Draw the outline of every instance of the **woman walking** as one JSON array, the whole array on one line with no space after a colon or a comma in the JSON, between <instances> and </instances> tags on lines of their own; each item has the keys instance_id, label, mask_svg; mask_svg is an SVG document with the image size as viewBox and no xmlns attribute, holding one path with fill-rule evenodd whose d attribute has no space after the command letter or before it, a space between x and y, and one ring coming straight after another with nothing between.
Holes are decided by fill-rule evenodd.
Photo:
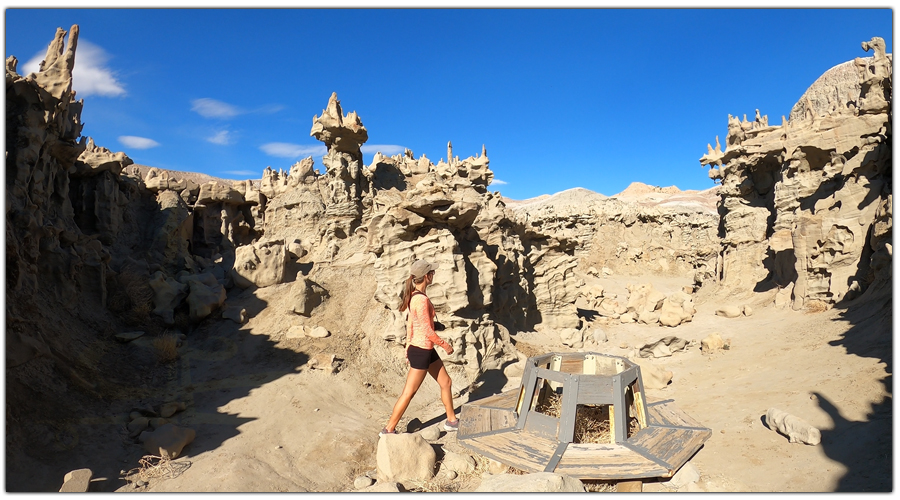
<instances>
[{"instance_id":1,"label":"woman walking","mask_svg":"<svg viewBox=\"0 0 900 500\"><path fill-rule=\"evenodd\" d=\"M457 431L459 423L454 411L452 398L451 379L433 346L437 345L443 348L448 355L453 353L453 347L436 334L434 328L435 310L426 293L427 286L433 282L434 274L434 265L424 260L417 260L412 265L404 287L400 312L408 310L406 356L410 367L402 394L398 398L387 426L379 434L396 434L395 428L428 373L436 380L440 387L442 401L446 411L447 418L443 428L448 431Z\"/></svg>"}]
</instances>

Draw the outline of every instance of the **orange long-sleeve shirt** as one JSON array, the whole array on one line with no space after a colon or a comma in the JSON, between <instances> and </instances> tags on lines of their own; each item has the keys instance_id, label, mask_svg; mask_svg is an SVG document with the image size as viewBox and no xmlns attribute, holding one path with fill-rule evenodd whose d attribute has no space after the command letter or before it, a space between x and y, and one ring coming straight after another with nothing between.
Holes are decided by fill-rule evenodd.
<instances>
[{"instance_id":1,"label":"orange long-sleeve shirt","mask_svg":"<svg viewBox=\"0 0 900 500\"><path fill-rule=\"evenodd\" d=\"M432 349L435 344L444 348L450 347L448 343L442 339L435 333L433 320L435 315L434 307L430 300L424 293L414 293L411 298L408 311L407 334L407 345L413 345L425 349Z\"/></svg>"}]
</instances>

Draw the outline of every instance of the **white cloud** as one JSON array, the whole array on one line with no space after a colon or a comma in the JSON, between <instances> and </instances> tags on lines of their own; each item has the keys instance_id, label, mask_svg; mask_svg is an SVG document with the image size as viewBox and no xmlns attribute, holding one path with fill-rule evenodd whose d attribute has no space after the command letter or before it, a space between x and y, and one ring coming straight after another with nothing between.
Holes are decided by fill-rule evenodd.
<instances>
[{"instance_id":1,"label":"white cloud","mask_svg":"<svg viewBox=\"0 0 900 500\"><path fill-rule=\"evenodd\" d=\"M208 118L232 118L240 114L245 113L240 108L224 102L208 98L202 98L191 101L192 105L191 110L196 112L202 116Z\"/></svg>"},{"instance_id":2,"label":"white cloud","mask_svg":"<svg viewBox=\"0 0 900 500\"><path fill-rule=\"evenodd\" d=\"M407 149L403 146L397 145L383 145L373 144L371 145L365 145L361 147L362 153L369 154L373 154L377 152L380 152L385 155L389 156L403 153Z\"/></svg>"},{"instance_id":3,"label":"white cloud","mask_svg":"<svg viewBox=\"0 0 900 500\"><path fill-rule=\"evenodd\" d=\"M490 184L493 185L507 185L508 183L502 180L498 179L493 179Z\"/></svg>"},{"instance_id":4,"label":"white cloud","mask_svg":"<svg viewBox=\"0 0 900 500\"><path fill-rule=\"evenodd\" d=\"M230 170L222 172L229 175L242 177L259 176L261 175L260 172L249 170Z\"/></svg>"},{"instance_id":5,"label":"white cloud","mask_svg":"<svg viewBox=\"0 0 900 500\"><path fill-rule=\"evenodd\" d=\"M323 156L327 153L327 149L325 145L311 146L300 145L288 143L268 143L259 147L263 152L271 156L283 158L297 158L309 156Z\"/></svg>"},{"instance_id":6,"label":"white cloud","mask_svg":"<svg viewBox=\"0 0 900 500\"><path fill-rule=\"evenodd\" d=\"M152 139L134 136L119 136L118 141L124 146L135 149L147 149L159 146L159 143L153 140Z\"/></svg>"},{"instance_id":7,"label":"white cloud","mask_svg":"<svg viewBox=\"0 0 900 500\"><path fill-rule=\"evenodd\" d=\"M105 65L110 58L109 54L102 48L80 37L76 50L75 65L73 72L73 89L77 91L77 96L82 97L90 95L109 96L119 96L125 94L125 90L111 69ZM41 63L46 55L46 51L36 55L22 66L21 70L23 75L38 72Z\"/></svg>"},{"instance_id":8,"label":"white cloud","mask_svg":"<svg viewBox=\"0 0 900 500\"><path fill-rule=\"evenodd\" d=\"M205 139L211 143L221 145L228 145L233 143L233 140L229 130L223 130L218 132L214 135Z\"/></svg>"}]
</instances>

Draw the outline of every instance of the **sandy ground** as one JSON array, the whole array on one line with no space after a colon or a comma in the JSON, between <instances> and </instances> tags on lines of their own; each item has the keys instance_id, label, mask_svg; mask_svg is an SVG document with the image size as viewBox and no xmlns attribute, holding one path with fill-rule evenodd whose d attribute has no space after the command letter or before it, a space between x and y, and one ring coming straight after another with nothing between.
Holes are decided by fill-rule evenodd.
<instances>
[{"instance_id":1,"label":"sandy ground","mask_svg":"<svg viewBox=\"0 0 900 500\"><path fill-rule=\"evenodd\" d=\"M764 307L765 296L746 297L705 295L700 291L694 321L675 328L632 324L605 326L609 340L598 346L589 344L583 349L623 356L635 347L672 335L697 342L715 331L731 341L731 349L706 356L696 346L652 362L674 372L674 379L666 389L647 390L648 400L673 399L680 408L713 431L712 436L691 460L702 473L699 490L769 492L888 491L892 488L890 317L879 323L877 310L855 314L837 309L814 314ZM362 336L335 335L324 339L285 339L285 284L252 292L232 291L228 300L245 304L253 317L246 325L214 321L191 333L166 394L188 402L188 410L178 415L178 422L197 430L197 438L175 462L187 467L178 477L153 479L139 490L158 492L291 491L351 491L355 477L375 468L375 449L380 431L403 384L404 373L388 365L380 377L372 375L370 360L354 355L363 344ZM801 417L822 431L822 445L793 444L764 424L765 411L772 406ZM444 418L436 383L428 378L398 428L414 418L435 426ZM651 277L585 277L588 286L599 283L612 293L624 293L625 284L650 282L667 294L689 283L686 279ZM473 390L463 388L457 404L519 386L513 369L509 374ZM548 351L566 351L552 332L516 332L513 340ZM342 367L335 375L308 368L305 361L318 352L336 352ZM713 314L718 305L750 303L755 311L752 316L729 319ZM133 444L122 462L136 462L143 452ZM669 491L658 483L648 482L643 491ZM478 480L459 485L461 491L472 491ZM453 433L443 435L441 442L455 441ZM129 483L116 491L136 491Z\"/></svg>"}]
</instances>

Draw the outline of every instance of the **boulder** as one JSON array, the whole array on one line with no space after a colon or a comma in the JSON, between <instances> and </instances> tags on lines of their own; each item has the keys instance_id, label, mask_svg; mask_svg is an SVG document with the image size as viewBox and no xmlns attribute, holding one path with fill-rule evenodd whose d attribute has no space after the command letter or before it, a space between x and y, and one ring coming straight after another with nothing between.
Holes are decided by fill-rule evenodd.
<instances>
[{"instance_id":1,"label":"boulder","mask_svg":"<svg viewBox=\"0 0 900 500\"><path fill-rule=\"evenodd\" d=\"M436 425L432 425L424 428L419 431L419 434L427 441L437 441L440 437L440 429Z\"/></svg>"},{"instance_id":2,"label":"boulder","mask_svg":"<svg viewBox=\"0 0 900 500\"><path fill-rule=\"evenodd\" d=\"M165 458L174 459L180 455L184 447L191 443L196 438L196 431L190 428L181 427L168 423L153 431L145 431L139 436L144 448L148 453Z\"/></svg>"},{"instance_id":3,"label":"boulder","mask_svg":"<svg viewBox=\"0 0 900 500\"><path fill-rule=\"evenodd\" d=\"M327 292L319 285L305 278L294 283L291 290L294 300L292 306L292 311L297 314L304 316L309 317L314 308L322 303L323 297L327 297Z\"/></svg>"},{"instance_id":4,"label":"boulder","mask_svg":"<svg viewBox=\"0 0 900 500\"><path fill-rule=\"evenodd\" d=\"M803 443L809 445L818 445L821 441L821 434L820 430L814 427L802 419L773 407L768 409L766 416L766 423L769 428L789 437L789 443Z\"/></svg>"},{"instance_id":5,"label":"boulder","mask_svg":"<svg viewBox=\"0 0 900 500\"><path fill-rule=\"evenodd\" d=\"M483 480L475 492L518 492L551 493L574 492L586 492L584 485L580 480L567 475L548 472L525 474L526 475L504 474L494 475Z\"/></svg>"},{"instance_id":6,"label":"boulder","mask_svg":"<svg viewBox=\"0 0 900 500\"><path fill-rule=\"evenodd\" d=\"M226 292L224 287L218 283L212 274L204 275L212 280L210 285L209 280L196 278L186 280L189 287L189 293L187 299L191 321L198 321L208 316L225 302L226 296Z\"/></svg>"},{"instance_id":7,"label":"boulder","mask_svg":"<svg viewBox=\"0 0 900 500\"><path fill-rule=\"evenodd\" d=\"M645 388L652 389L663 389L670 383L674 375L672 371L664 369L653 364L649 360L638 357L631 357L630 360L640 366L642 380Z\"/></svg>"},{"instance_id":8,"label":"boulder","mask_svg":"<svg viewBox=\"0 0 900 500\"><path fill-rule=\"evenodd\" d=\"M671 356L673 352L683 351L688 344L688 340L673 336L667 336L655 342L647 344L639 348L639 356L643 358L647 358L651 357L655 358Z\"/></svg>"},{"instance_id":9,"label":"boulder","mask_svg":"<svg viewBox=\"0 0 900 500\"><path fill-rule=\"evenodd\" d=\"M303 338L307 336L307 330L305 326L301 325L292 325L286 333L286 338L290 339L294 339Z\"/></svg>"},{"instance_id":10,"label":"boulder","mask_svg":"<svg viewBox=\"0 0 900 500\"><path fill-rule=\"evenodd\" d=\"M165 277L162 271L157 271L150 280L149 284L154 293L153 301L155 308L152 312L157 315L163 318L164 323L168 325L174 325L174 310L182 301L187 296L189 289L188 285L179 282L173 278L169 277Z\"/></svg>"},{"instance_id":11,"label":"boulder","mask_svg":"<svg viewBox=\"0 0 900 500\"><path fill-rule=\"evenodd\" d=\"M160 416L164 418L168 418L175 414L176 412L186 410L186 404L182 402L170 402L162 405L160 409Z\"/></svg>"},{"instance_id":12,"label":"boulder","mask_svg":"<svg viewBox=\"0 0 900 500\"><path fill-rule=\"evenodd\" d=\"M84 468L71 471L65 474L63 484L59 490L59 492L74 492L81 493L88 492L91 480L93 476L92 469Z\"/></svg>"},{"instance_id":13,"label":"boulder","mask_svg":"<svg viewBox=\"0 0 900 500\"><path fill-rule=\"evenodd\" d=\"M467 454L457 453L445 449L445 454L443 459L441 462L441 470L453 471L459 473L470 473L474 471L476 467L476 463L473 457Z\"/></svg>"},{"instance_id":14,"label":"boulder","mask_svg":"<svg viewBox=\"0 0 900 500\"><path fill-rule=\"evenodd\" d=\"M236 285L242 288L247 288L251 286L266 287L284 282L288 256L283 240L272 240L236 247L235 252L235 259L232 276Z\"/></svg>"},{"instance_id":15,"label":"boulder","mask_svg":"<svg viewBox=\"0 0 900 500\"><path fill-rule=\"evenodd\" d=\"M239 324L244 324L247 320L247 313L246 309L238 306L228 306L223 309L222 314L222 318L229 319Z\"/></svg>"},{"instance_id":16,"label":"boulder","mask_svg":"<svg viewBox=\"0 0 900 500\"><path fill-rule=\"evenodd\" d=\"M332 373L336 370L335 361L335 354L329 354L319 353L310 358L307 364L309 368L316 369Z\"/></svg>"},{"instance_id":17,"label":"boulder","mask_svg":"<svg viewBox=\"0 0 900 500\"><path fill-rule=\"evenodd\" d=\"M412 481L427 481L433 477L436 458L436 454L433 448L419 434L413 433L411 434L390 434L380 435L377 447L376 457L377 467L377 477L379 481L395 481L399 482Z\"/></svg>"},{"instance_id":18,"label":"boulder","mask_svg":"<svg viewBox=\"0 0 900 500\"><path fill-rule=\"evenodd\" d=\"M135 437L139 435L146 430L149 425L150 419L147 417L139 417L130 421L126 426L129 432L129 437Z\"/></svg>"}]
</instances>

